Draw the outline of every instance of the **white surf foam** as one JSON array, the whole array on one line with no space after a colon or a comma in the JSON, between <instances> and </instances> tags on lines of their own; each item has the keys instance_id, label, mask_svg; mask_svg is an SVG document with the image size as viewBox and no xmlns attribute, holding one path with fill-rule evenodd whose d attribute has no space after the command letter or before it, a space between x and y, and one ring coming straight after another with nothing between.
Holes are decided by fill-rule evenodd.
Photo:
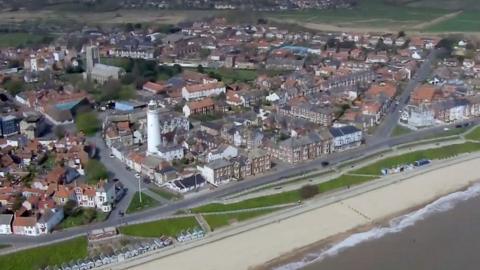
<instances>
[{"instance_id":1,"label":"white surf foam","mask_svg":"<svg viewBox=\"0 0 480 270\"><path fill-rule=\"evenodd\" d=\"M277 268L275 270L294 270L299 269L309 264L320 261L327 257L334 256L340 252L364 242L378 239L386 235L400 232L406 228L412 226L417 222L422 220L436 213L444 212L449 210L459 203L470 199L480 195L480 184L475 184L464 191L456 192L445 196L418 210L408 214L392 219L387 227L377 227L365 232L353 234L342 241L316 254L314 253L307 254L301 261L293 262Z\"/></svg>"}]
</instances>

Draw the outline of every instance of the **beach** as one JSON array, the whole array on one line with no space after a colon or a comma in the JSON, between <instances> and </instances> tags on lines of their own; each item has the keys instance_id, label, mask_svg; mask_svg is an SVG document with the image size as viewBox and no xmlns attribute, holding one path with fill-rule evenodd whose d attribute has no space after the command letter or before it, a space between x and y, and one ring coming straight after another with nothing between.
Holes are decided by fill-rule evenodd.
<instances>
[{"instance_id":1,"label":"beach","mask_svg":"<svg viewBox=\"0 0 480 270\"><path fill-rule=\"evenodd\" d=\"M299 213L283 219L272 215L270 223L264 220L251 222L249 230L240 230L235 234L230 230L228 235L217 235L200 243L195 243L196 247L183 246L165 253L160 253L118 266L113 269L192 269L196 268L207 269L264 269L276 264L288 254L294 254L307 246L317 244L327 240L338 241L347 236L346 232L354 230L366 230L389 219L425 205L440 197L468 187L480 177L474 173L473 168L480 168L480 159L478 155L472 154L455 159L435 162L428 169L414 173L408 177L400 175L388 177L400 179L395 183L362 193L358 195L319 207L315 209L316 199L306 204L305 209L310 207L309 211Z\"/></svg>"}]
</instances>

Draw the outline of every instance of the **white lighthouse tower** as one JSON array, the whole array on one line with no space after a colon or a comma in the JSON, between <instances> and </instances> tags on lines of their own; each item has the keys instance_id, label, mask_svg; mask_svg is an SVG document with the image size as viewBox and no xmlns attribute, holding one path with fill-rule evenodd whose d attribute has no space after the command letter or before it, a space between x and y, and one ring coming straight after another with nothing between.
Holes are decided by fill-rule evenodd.
<instances>
[{"instance_id":1,"label":"white lighthouse tower","mask_svg":"<svg viewBox=\"0 0 480 270\"><path fill-rule=\"evenodd\" d=\"M159 120L159 107L156 101L152 100L148 103L147 116L147 155L153 155L158 153L158 147L161 143L160 125Z\"/></svg>"}]
</instances>

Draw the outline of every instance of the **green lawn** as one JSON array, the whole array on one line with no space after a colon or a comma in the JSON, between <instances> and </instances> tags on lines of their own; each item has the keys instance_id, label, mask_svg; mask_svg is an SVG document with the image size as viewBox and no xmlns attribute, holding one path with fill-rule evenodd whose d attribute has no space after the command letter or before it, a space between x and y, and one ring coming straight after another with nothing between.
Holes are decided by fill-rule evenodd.
<instances>
[{"instance_id":1,"label":"green lawn","mask_svg":"<svg viewBox=\"0 0 480 270\"><path fill-rule=\"evenodd\" d=\"M408 128L404 127L400 125L397 125L393 131L392 134L392 136L399 136L407 134L412 132L412 130Z\"/></svg>"},{"instance_id":2,"label":"green lawn","mask_svg":"<svg viewBox=\"0 0 480 270\"><path fill-rule=\"evenodd\" d=\"M233 224L231 223L239 222L254 218L274 212L274 211L278 209L269 209L265 210L251 211L249 212L235 213L215 215L204 215L204 218L207 222L212 230L215 230L221 227L227 226Z\"/></svg>"},{"instance_id":3,"label":"green lawn","mask_svg":"<svg viewBox=\"0 0 480 270\"><path fill-rule=\"evenodd\" d=\"M184 197L180 194L169 191L163 188L158 187L150 188L150 190L154 192L160 196L168 200L177 200L182 198Z\"/></svg>"},{"instance_id":4,"label":"green lawn","mask_svg":"<svg viewBox=\"0 0 480 270\"><path fill-rule=\"evenodd\" d=\"M370 165L359 169L352 173L364 174L379 175L381 174L380 170L386 168L391 168L398 165L411 163L418 160L423 159L443 159L452 157L459 154L473 152L480 150L480 143L465 142L467 143L450 145L442 147L416 151L397 156L384 159L380 161L374 163Z\"/></svg>"},{"instance_id":5,"label":"green lawn","mask_svg":"<svg viewBox=\"0 0 480 270\"><path fill-rule=\"evenodd\" d=\"M318 185L319 191L321 193L322 193L344 187L356 185L376 179L379 177L371 176L367 176L347 175L342 175L338 177L327 182L322 183Z\"/></svg>"},{"instance_id":6,"label":"green lawn","mask_svg":"<svg viewBox=\"0 0 480 270\"><path fill-rule=\"evenodd\" d=\"M89 224L95 222L99 222L103 221L108 217L108 213L100 212L102 211L97 211L94 209L78 209L80 210L76 213L66 218L58 225L58 229L63 229ZM93 214L88 212L93 211Z\"/></svg>"},{"instance_id":7,"label":"green lawn","mask_svg":"<svg viewBox=\"0 0 480 270\"><path fill-rule=\"evenodd\" d=\"M100 62L104 64L118 67L122 68L127 71L131 69L133 65L131 60L129 58L115 57L110 57L108 58L102 58L101 57Z\"/></svg>"},{"instance_id":8,"label":"green lawn","mask_svg":"<svg viewBox=\"0 0 480 270\"><path fill-rule=\"evenodd\" d=\"M11 47L26 46L40 43L44 40L44 36L28 33L0 33L0 47Z\"/></svg>"},{"instance_id":9,"label":"green lawn","mask_svg":"<svg viewBox=\"0 0 480 270\"><path fill-rule=\"evenodd\" d=\"M289 191L276 194L249 199L235 203L228 204L214 203L202 206L192 209L193 212L200 213L217 212L232 211L244 209L249 209L263 207L273 206L283 204L292 203L296 202L301 199L300 195L297 189L293 191Z\"/></svg>"},{"instance_id":10,"label":"green lawn","mask_svg":"<svg viewBox=\"0 0 480 270\"><path fill-rule=\"evenodd\" d=\"M170 236L174 237L184 230L191 229L195 228L199 226L195 218L193 217L184 217L180 218L177 218L161 220L147 223L131 225L118 228L122 234L134 236L145 237L151 237Z\"/></svg>"},{"instance_id":11,"label":"green lawn","mask_svg":"<svg viewBox=\"0 0 480 270\"><path fill-rule=\"evenodd\" d=\"M71 260L84 259L87 255L87 239L83 237L73 239L58 243L40 247L25 250L5 255L0 256L0 269L5 270L33 270L42 269L49 265L51 266L55 265L59 266L63 263L70 262Z\"/></svg>"},{"instance_id":12,"label":"green lawn","mask_svg":"<svg viewBox=\"0 0 480 270\"><path fill-rule=\"evenodd\" d=\"M480 140L480 127L476 127L476 128L466 135L465 136L466 139L471 140Z\"/></svg>"},{"instance_id":13,"label":"green lawn","mask_svg":"<svg viewBox=\"0 0 480 270\"><path fill-rule=\"evenodd\" d=\"M460 128L452 128L448 130L444 131L439 132L441 133L434 134L424 138L422 139L430 139L447 137L452 136L459 135L464 133L470 129L470 127L464 127Z\"/></svg>"},{"instance_id":14,"label":"green lawn","mask_svg":"<svg viewBox=\"0 0 480 270\"><path fill-rule=\"evenodd\" d=\"M476 32L480 31L480 19L478 16L478 11L464 11L462 14L434 25L426 29L427 30L433 32Z\"/></svg>"},{"instance_id":15,"label":"green lawn","mask_svg":"<svg viewBox=\"0 0 480 270\"><path fill-rule=\"evenodd\" d=\"M333 24L337 25L379 27L392 26L394 27L409 26L424 22L427 22L438 17L446 14L450 12L439 8L415 8L399 5L389 5L383 0L364 0L359 2L356 7L349 9L310 10L298 11L291 11L268 13L272 18L288 20L300 23L304 22Z\"/></svg>"},{"instance_id":16,"label":"green lawn","mask_svg":"<svg viewBox=\"0 0 480 270\"><path fill-rule=\"evenodd\" d=\"M127 209L126 214L144 210L145 209L158 205L158 202L149 196L144 193L142 193L141 198L142 198L142 202L140 202L140 193L136 192L131 201Z\"/></svg>"}]
</instances>

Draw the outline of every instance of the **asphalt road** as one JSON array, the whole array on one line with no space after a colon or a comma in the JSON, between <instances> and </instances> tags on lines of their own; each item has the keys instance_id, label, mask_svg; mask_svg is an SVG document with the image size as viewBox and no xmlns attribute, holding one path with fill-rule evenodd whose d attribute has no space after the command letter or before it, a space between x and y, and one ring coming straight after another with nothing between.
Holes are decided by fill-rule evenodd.
<instances>
[{"instance_id":1,"label":"asphalt road","mask_svg":"<svg viewBox=\"0 0 480 270\"><path fill-rule=\"evenodd\" d=\"M393 130L396 126L401 116L401 111L403 111L407 105L409 101L411 93L415 88L421 84L428 78L432 71L432 64L437 54L441 51L437 50L432 50L423 62L413 77L405 87L397 99L398 105L393 104L390 106L390 110L381 123L376 129L373 136L373 139L378 138L385 138L390 137Z\"/></svg>"},{"instance_id":2,"label":"asphalt road","mask_svg":"<svg viewBox=\"0 0 480 270\"><path fill-rule=\"evenodd\" d=\"M98 158L103 163L110 173L111 178L117 178L128 190L125 196L117 203L115 208L109 216L108 220L119 220L122 218L118 212L126 212L127 208L135 193L135 192L139 191L138 179L135 177L135 173L126 169L125 164L116 158L110 158L110 151L101 137L99 133L94 137L89 138L89 142L94 143L98 150ZM143 193L149 196L163 204L169 203L169 201L148 189L143 187L143 183L139 183Z\"/></svg>"}]
</instances>

